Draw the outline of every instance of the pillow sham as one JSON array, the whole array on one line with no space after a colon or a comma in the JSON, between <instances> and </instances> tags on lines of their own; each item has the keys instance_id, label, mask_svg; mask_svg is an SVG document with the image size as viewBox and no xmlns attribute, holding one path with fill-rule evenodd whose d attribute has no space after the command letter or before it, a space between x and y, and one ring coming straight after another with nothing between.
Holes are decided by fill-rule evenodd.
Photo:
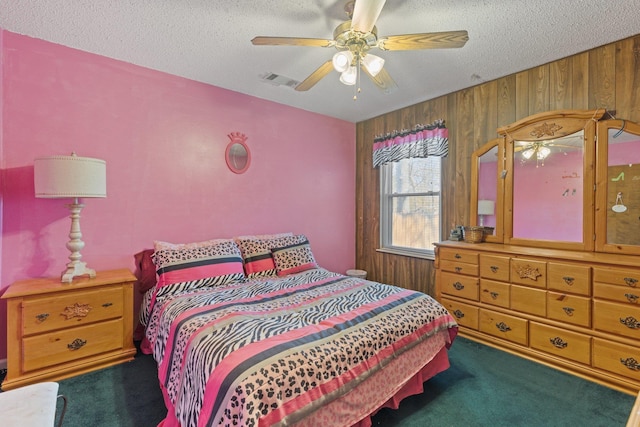
<instances>
[{"instance_id":1,"label":"pillow sham","mask_svg":"<svg viewBox=\"0 0 640 427\"><path fill-rule=\"evenodd\" d=\"M277 275L271 251L274 248L286 246L299 243L307 239L302 235L284 235L286 236L264 239L259 239L247 238L243 239L237 238L237 242L241 252L244 264L244 270L247 278L257 278Z\"/></svg>"},{"instance_id":2,"label":"pillow sham","mask_svg":"<svg viewBox=\"0 0 640 427\"><path fill-rule=\"evenodd\" d=\"M272 254L276 270L277 276L283 276L308 270L313 269L318 267L308 241L305 236L304 241L283 247L272 249Z\"/></svg>"},{"instance_id":3,"label":"pillow sham","mask_svg":"<svg viewBox=\"0 0 640 427\"><path fill-rule=\"evenodd\" d=\"M160 241L155 241L153 259L158 277L157 288L160 289L166 286L178 283L196 281L206 279L207 286L218 286L241 281L245 279L240 250L235 242L230 239L218 239L200 242L181 244L176 244Z\"/></svg>"}]
</instances>

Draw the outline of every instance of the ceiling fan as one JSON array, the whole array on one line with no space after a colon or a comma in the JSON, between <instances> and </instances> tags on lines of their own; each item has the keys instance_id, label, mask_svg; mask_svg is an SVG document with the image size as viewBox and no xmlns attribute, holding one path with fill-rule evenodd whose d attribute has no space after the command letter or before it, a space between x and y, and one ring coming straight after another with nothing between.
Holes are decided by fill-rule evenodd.
<instances>
[{"instance_id":1,"label":"ceiling fan","mask_svg":"<svg viewBox=\"0 0 640 427\"><path fill-rule=\"evenodd\" d=\"M564 153L565 155L569 152L583 148L583 139L582 132L577 133L577 134L565 136L556 140L530 141L514 141L514 152L516 153L520 152L522 157L521 162L525 162L531 159L536 159L536 165L545 160L552 152L552 148L558 148L558 151Z\"/></svg>"},{"instance_id":2,"label":"ceiling fan","mask_svg":"<svg viewBox=\"0 0 640 427\"><path fill-rule=\"evenodd\" d=\"M334 30L333 39L258 36L252 39L253 45L287 45L292 46L333 47L339 51L331 59L320 66L294 89L298 91L307 91L334 69L340 73L340 81L347 85L355 85L359 80L361 69L382 90L388 93L398 87L384 67L384 59L368 52L374 48L385 50L409 50L447 48L460 48L468 41L468 31L456 31L410 34L379 37L375 25L386 0L354 0L347 3L345 10L350 19L341 24Z\"/></svg>"}]
</instances>

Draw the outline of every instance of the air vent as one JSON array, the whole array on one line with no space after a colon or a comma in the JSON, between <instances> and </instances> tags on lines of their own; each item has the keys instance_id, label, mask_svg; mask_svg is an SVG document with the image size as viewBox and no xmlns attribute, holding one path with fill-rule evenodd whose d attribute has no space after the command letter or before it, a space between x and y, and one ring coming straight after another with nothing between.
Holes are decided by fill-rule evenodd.
<instances>
[{"instance_id":1,"label":"air vent","mask_svg":"<svg viewBox=\"0 0 640 427\"><path fill-rule=\"evenodd\" d=\"M295 88L299 83L299 81L283 76L271 72L267 72L259 76L261 80L266 83L276 86L286 86L291 88Z\"/></svg>"}]
</instances>

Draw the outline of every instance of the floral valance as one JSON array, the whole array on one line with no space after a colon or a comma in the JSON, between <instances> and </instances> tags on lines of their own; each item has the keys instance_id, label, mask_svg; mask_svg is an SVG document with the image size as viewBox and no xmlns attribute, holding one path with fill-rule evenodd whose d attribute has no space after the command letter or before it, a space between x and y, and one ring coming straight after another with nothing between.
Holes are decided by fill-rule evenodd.
<instances>
[{"instance_id":1,"label":"floral valance","mask_svg":"<svg viewBox=\"0 0 640 427\"><path fill-rule=\"evenodd\" d=\"M416 125L413 130L394 131L390 133L376 137L373 146L373 166L376 167L391 162L395 162L407 158L425 158L431 156L447 157L448 153L448 130L444 124L444 120L437 120L431 124L425 125Z\"/></svg>"}]
</instances>

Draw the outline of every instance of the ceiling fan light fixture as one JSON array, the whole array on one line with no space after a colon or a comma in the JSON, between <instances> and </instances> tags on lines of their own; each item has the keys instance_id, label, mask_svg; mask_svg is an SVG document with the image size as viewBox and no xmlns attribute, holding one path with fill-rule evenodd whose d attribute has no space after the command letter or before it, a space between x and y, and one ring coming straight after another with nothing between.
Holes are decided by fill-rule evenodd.
<instances>
[{"instance_id":1,"label":"ceiling fan light fixture","mask_svg":"<svg viewBox=\"0 0 640 427\"><path fill-rule=\"evenodd\" d=\"M539 148L537 154L537 158L538 160L542 160L546 158L550 153L551 151L549 147L544 146Z\"/></svg>"},{"instance_id":2,"label":"ceiling fan light fixture","mask_svg":"<svg viewBox=\"0 0 640 427\"><path fill-rule=\"evenodd\" d=\"M336 53L333 57L332 61L334 69L338 72L343 73L348 70L351 65L353 58L352 52L347 50L341 51Z\"/></svg>"},{"instance_id":3,"label":"ceiling fan light fixture","mask_svg":"<svg viewBox=\"0 0 640 427\"><path fill-rule=\"evenodd\" d=\"M340 82L341 82L346 85L355 85L357 80L357 68L354 66L350 66L346 71L342 72L340 78Z\"/></svg>"},{"instance_id":4,"label":"ceiling fan light fixture","mask_svg":"<svg viewBox=\"0 0 640 427\"><path fill-rule=\"evenodd\" d=\"M373 77L377 76L382 69L384 65L385 61L384 59L378 56L371 54L366 54L362 59L363 64L371 76Z\"/></svg>"}]
</instances>

